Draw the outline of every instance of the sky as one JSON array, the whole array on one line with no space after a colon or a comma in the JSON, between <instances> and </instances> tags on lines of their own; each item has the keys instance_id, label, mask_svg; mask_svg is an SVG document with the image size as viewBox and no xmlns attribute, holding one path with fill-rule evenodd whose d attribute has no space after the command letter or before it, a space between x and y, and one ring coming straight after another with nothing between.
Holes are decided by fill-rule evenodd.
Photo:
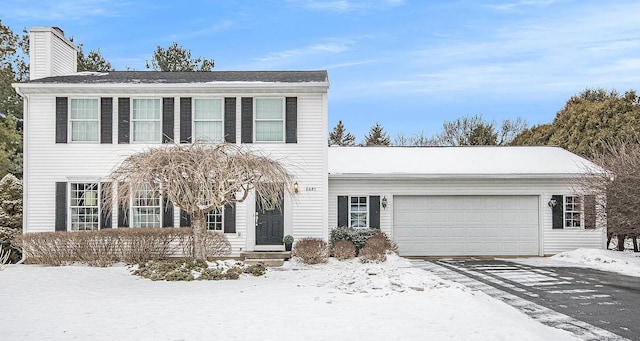
<instances>
[{"instance_id":1,"label":"sky","mask_svg":"<svg viewBox=\"0 0 640 341\"><path fill-rule=\"evenodd\" d=\"M549 123L570 97L588 88L616 89L621 92L637 88L640 80L640 2L633 0L492 0L484 1L462 0L203 0L181 1L132 0L1 0L0 20L17 32L33 26L58 26L84 46L85 53L96 48L118 70L143 70L157 46L168 47L173 41L191 51L192 55L215 59L215 70L327 70L329 75L329 131L340 119L360 142L374 124L380 123L392 138L401 133L409 136L420 133L430 136L442 129L443 122L478 113L491 122L522 117L531 125Z\"/></svg>"}]
</instances>

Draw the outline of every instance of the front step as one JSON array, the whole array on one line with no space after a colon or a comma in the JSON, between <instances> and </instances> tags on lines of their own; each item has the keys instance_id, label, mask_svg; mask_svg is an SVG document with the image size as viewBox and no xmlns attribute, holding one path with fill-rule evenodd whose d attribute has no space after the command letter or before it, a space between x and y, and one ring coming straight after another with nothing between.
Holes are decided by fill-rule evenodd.
<instances>
[{"instance_id":1,"label":"front step","mask_svg":"<svg viewBox=\"0 0 640 341\"><path fill-rule=\"evenodd\" d=\"M246 265L247 264L252 265L259 263L261 263L268 267L279 267L283 265L285 260L288 260L291 256L291 252L283 251L248 251L240 253L240 259L244 261Z\"/></svg>"},{"instance_id":2,"label":"front step","mask_svg":"<svg viewBox=\"0 0 640 341\"><path fill-rule=\"evenodd\" d=\"M245 259L244 262L247 265L255 265L260 263L264 265L266 267L282 267L284 264L284 259Z\"/></svg>"}]
</instances>

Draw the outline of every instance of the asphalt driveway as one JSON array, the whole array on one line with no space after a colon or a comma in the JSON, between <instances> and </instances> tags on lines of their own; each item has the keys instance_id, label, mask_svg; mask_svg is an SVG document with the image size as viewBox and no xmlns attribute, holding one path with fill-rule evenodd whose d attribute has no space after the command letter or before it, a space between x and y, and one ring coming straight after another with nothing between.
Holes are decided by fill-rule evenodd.
<instances>
[{"instance_id":1,"label":"asphalt driveway","mask_svg":"<svg viewBox=\"0 0 640 341\"><path fill-rule=\"evenodd\" d=\"M640 340L640 278L626 276L615 273L583 268L563 267L537 267L499 260L441 260L435 261L413 260L414 265L436 273L440 276L483 291L512 305L538 320L549 325L570 331L586 340Z\"/></svg>"}]
</instances>

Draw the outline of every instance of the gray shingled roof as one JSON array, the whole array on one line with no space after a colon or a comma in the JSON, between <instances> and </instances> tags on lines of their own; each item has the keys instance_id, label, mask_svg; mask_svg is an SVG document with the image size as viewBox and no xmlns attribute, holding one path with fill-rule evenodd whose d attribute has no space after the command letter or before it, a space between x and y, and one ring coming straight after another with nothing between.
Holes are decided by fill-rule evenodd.
<instances>
[{"instance_id":1,"label":"gray shingled roof","mask_svg":"<svg viewBox=\"0 0 640 341\"><path fill-rule=\"evenodd\" d=\"M25 83L46 84L100 84L115 83L136 84L140 83L145 84L205 83L216 82L252 82L285 83L328 82L327 70L321 70L319 71L223 71L201 72L171 72L149 71L118 71L99 73L89 73L85 72L71 75L49 77L28 81Z\"/></svg>"}]
</instances>

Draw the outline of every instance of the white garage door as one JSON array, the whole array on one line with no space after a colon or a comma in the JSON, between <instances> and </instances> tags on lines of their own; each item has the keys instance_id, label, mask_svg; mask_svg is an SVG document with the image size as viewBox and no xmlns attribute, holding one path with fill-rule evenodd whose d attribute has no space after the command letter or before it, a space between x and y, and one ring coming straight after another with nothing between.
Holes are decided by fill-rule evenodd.
<instances>
[{"instance_id":1,"label":"white garage door","mask_svg":"<svg viewBox=\"0 0 640 341\"><path fill-rule=\"evenodd\" d=\"M406 256L520 255L537 255L539 242L538 203L538 196L394 196L393 238L398 245L400 254Z\"/></svg>"}]
</instances>

